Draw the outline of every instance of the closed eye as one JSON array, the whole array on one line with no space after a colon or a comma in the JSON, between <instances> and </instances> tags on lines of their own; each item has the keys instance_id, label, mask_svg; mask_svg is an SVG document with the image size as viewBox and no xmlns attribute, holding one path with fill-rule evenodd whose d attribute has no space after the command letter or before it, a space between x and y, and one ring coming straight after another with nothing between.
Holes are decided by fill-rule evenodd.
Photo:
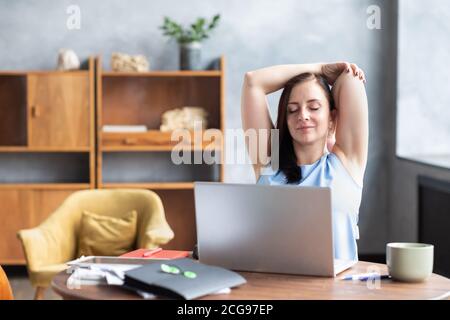
<instances>
[{"instance_id":1,"label":"closed eye","mask_svg":"<svg viewBox=\"0 0 450 320\"><path fill-rule=\"evenodd\" d=\"M309 109L312 110L316 110L320 109L321 106L320 103L318 103L317 101L309 105Z\"/></svg>"},{"instance_id":2,"label":"closed eye","mask_svg":"<svg viewBox=\"0 0 450 320\"><path fill-rule=\"evenodd\" d=\"M299 108L293 107L292 108L288 108L288 112L290 113L294 113L298 111Z\"/></svg>"}]
</instances>

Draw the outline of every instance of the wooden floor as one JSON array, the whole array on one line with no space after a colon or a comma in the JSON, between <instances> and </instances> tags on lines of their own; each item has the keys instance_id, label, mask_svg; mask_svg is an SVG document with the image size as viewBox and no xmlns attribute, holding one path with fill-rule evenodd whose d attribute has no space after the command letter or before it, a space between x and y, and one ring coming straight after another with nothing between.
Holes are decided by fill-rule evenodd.
<instances>
[{"instance_id":1,"label":"wooden floor","mask_svg":"<svg viewBox=\"0 0 450 320\"><path fill-rule=\"evenodd\" d=\"M25 267L20 267L16 266L12 267L7 267L3 266L6 273L12 289L15 300L30 300L34 299L35 289L31 286ZM61 300L61 297L54 292L51 288L48 288L45 293L45 300Z\"/></svg>"}]
</instances>

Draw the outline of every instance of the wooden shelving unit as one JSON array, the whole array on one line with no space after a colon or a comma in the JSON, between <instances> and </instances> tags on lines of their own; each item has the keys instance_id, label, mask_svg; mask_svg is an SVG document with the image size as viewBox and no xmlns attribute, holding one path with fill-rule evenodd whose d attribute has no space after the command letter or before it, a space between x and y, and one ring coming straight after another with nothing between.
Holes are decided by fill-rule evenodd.
<instances>
[{"instance_id":1,"label":"wooden shelving unit","mask_svg":"<svg viewBox=\"0 0 450 320\"><path fill-rule=\"evenodd\" d=\"M1 206L0 213L0 264L25 264L20 244L16 236L18 230L34 227L41 222L65 200L73 191L95 188L95 123L94 96L95 90L94 59L90 57L87 70L65 72L57 71L0 71L0 200Z\"/></svg>"},{"instance_id":2,"label":"wooden shelving unit","mask_svg":"<svg viewBox=\"0 0 450 320\"><path fill-rule=\"evenodd\" d=\"M181 182L169 183L164 183L107 183L102 186L105 188L139 188L155 190L180 190L187 189L185 190L193 189L194 185L193 182Z\"/></svg>"},{"instance_id":3,"label":"wooden shelving unit","mask_svg":"<svg viewBox=\"0 0 450 320\"><path fill-rule=\"evenodd\" d=\"M192 139L187 143L181 143L177 140L173 141L171 139L172 132L162 132L158 130L148 130L147 132L141 133L102 133L102 150L105 152L113 152L144 151L172 151L175 147L187 150L203 151L206 150L222 150L222 140L215 141L214 139L201 139L197 142ZM189 136L194 137L196 132L190 131Z\"/></svg>"},{"instance_id":4,"label":"wooden shelving unit","mask_svg":"<svg viewBox=\"0 0 450 320\"><path fill-rule=\"evenodd\" d=\"M122 77L126 76L133 77L216 77L220 78L222 75L222 71L220 70L191 71L181 70L179 71L159 71L137 72L123 72L107 71L103 72L103 76L108 77Z\"/></svg>"},{"instance_id":5,"label":"wooden shelving unit","mask_svg":"<svg viewBox=\"0 0 450 320\"><path fill-rule=\"evenodd\" d=\"M186 106L201 106L208 112L208 129L224 133L224 58L220 57L217 70L191 71L154 71L138 73L102 71L100 58L90 58L87 70L65 72L55 71L0 71L0 201L2 205L0 212L0 264L25 264L20 244L16 236L18 230L37 226L72 193L78 190L98 188L143 188L157 191L163 202L167 219L175 233L175 238L165 248L191 250L196 242L193 186L195 181L224 181L223 150L224 141L202 139L183 144L171 141L171 132L159 132L162 113L170 109ZM170 157L175 146L182 152L195 156L204 152L212 152L223 161L218 164L174 164ZM101 127L105 125L126 125L145 124L150 130L142 133L103 133Z\"/></svg>"},{"instance_id":6,"label":"wooden shelving unit","mask_svg":"<svg viewBox=\"0 0 450 320\"><path fill-rule=\"evenodd\" d=\"M145 188L157 192L162 199L167 219L174 231L175 237L165 248L170 248L191 250L196 242L195 220L193 186L194 181L223 181L223 161L218 164L187 164L175 165L171 160L170 155L175 145L191 155L214 150L214 155L223 160L223 140L218 141L202 140L181 145L179 141L171 142L171 132L160 132L161 116L165 111L186 106L200 106L208 112L208 129L214 129L224 133L224 57L219 58L219 70L191 71L153 71L138 73L103 71L100 56L96 60L97 110L97 135L98 139L97 158L97 188ZM146 125L149 131L140 133L114 133L101 131L104 125Z\"/></svg>"},{"instance_id":7,"label":"wooden shelving unit","mask_svg":"<svg viewBox=\"0 0 450 320\"><path fill-rule=\"evenodd\" d=\"M88 152L90 151L90 147L70 147L66 148L62 147L0 147L0 152L5 152L3 153L10 152Z\"/></svg>"},{"instance_id":8,"label":"wooden shelving unit","mask_svg":"<svg viewBox=\"0 0 450 320\"><path fill-rule=\"evenodd\" d=\"M20 184L17 183L13 184L0 184L0 190L13 190L11 189L18 190L77 190L88 189L91 187L90 184L86 183L34 183Z\"/></svg>"}]
</instances>

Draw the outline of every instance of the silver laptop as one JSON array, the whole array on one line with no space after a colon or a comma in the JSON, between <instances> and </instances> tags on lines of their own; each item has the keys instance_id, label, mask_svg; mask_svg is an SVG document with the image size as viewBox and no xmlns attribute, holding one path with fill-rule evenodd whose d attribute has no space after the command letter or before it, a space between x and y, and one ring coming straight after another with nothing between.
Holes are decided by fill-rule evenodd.
<instances>
[{"instance_id":1,"label":"silver laptop","mask_svg":"<svg viewBox=\"0 0 450 320\"><path fill-rule=\"evenodd\" d=\"M331 194L331 188L312 187L230 184L210 182L194 182L198 252L199 260L204 263L220 266L233 270L322 276L334 276L354 265L356 261L335 260L333 248Z\"/></svg>"}]
</instances>

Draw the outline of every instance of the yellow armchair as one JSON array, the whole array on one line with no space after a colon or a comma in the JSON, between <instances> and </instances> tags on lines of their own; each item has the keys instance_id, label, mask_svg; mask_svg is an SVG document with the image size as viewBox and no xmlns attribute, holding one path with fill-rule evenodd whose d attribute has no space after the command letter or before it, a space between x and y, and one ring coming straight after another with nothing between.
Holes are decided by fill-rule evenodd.
<instances>
[{"instance_id":1,"label":"yellow armchair","mask_svg":"<svg viewBox=\"0 0 450 320\"><path fill-rule=\"evenodd\" d=\"M46 287L48 287L54 275L66 269L65 263L76 258L78 238L81 222L82 212L86 210L101 215L116 217L135 209L138 214L137 223L136 248L155 248L170 241L175 235L166 220L161 200L157 194L149 190L131 189L119 189L111 190L99 189L97 190L87 190L75 192L66 199L57 210L52 213L49 217L36 228L19 231L18 236L21 241L27 264L28 273L33 286L37 288L35 299L41 298Z\"/></svg>"}]
</instances>

